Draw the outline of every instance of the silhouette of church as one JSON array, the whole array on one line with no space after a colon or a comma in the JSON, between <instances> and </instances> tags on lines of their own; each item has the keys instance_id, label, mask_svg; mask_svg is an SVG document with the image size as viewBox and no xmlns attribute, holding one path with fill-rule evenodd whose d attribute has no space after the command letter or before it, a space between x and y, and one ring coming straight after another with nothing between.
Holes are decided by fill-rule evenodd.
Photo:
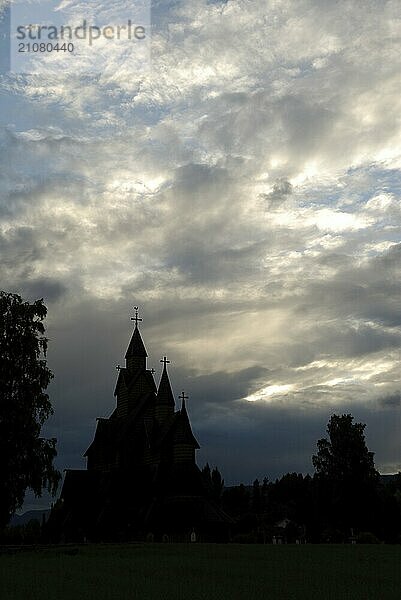
<instances>
[{"instance_id":1,"label":"silhouette of church","mask_svg":"<svg viewBox=\"0 0 401 600\"><path fill-rule=\"evenodd\" d=\"M199 445L192 431L185 403L187 398L182 391L180 409L176 411L174 398L167 370L168 360L164 355L162 372L158 388L154 381L154 370L147 369L147 353L138 326L141 319L135 306L134 329L125 357L125 367L117 366L118 376L115 389L116 407L109 418L98 418L94 439L86 451L87 470L67 470L60 498L52 513L49 525L64 540L90 539L95 540L133 539L137 538L185 540L196 534L199 540L226 540L232 520L220 508L213 498L212 491L195 462L195 453Z\"/></svg>"}]
</instances>

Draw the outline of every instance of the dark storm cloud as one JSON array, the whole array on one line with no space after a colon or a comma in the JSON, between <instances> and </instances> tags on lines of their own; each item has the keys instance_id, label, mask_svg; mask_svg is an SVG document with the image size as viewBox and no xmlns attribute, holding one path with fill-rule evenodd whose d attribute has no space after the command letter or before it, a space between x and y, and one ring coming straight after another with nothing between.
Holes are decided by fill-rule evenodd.
<instances>
[{"instance_id":1,"label":"dark storm cloud","mask_svg":"<svg viewBox=\"0 0 401 600\"><path fill-rule=\"evenodd\" d=\"M386 407L397 407L401 406L401 391L396 391L392 393L380 398L379 399L378 401L381 406Z\"/></svg>"},{"instance_id":2,"label":"dark storm cloud","mask_svg":"<svg viewBox=\"0 0 401 600\"><path fill-rule=\"evenodd\" d=\"M311 456L315 449L317 439L322 436L325 419L318 415L290 414L285 410L268 408L260 409L254 407L249 411L240 428L227 413L225 420L221 420L218 428L208 425L204 427L194 425L194 431L200 441L199 464L206 462L219 465L227 484L240 482L251 483L256 476L260 479L266 476L271 480L287 472L312 472Z\"/></svg>"},{"instance_id":3,"label":"dark storm cloud","mask_svg":"<svg viewBox=\"0 0 401 600\"><path fill-rule=\"evenodd\" d=\"M24 289L23 293L26 298L32 300L39 298L43 298L45 302L53 303L61 299L62 296L66 293L67 289L63 282L54 279L41 277L39 278L30 280L24 283Z\"/></svg>"},{"instance_id":4,"label":"dark storm cloud","mask_svg":"<svg viewBox=\"0 0 401 600\"><path fill-rule=\"evenodd\" d=\"M256 270L258 264L266 251L266 242L245 243L243 248L214 250L210 245L203 243L200 239L197 243L192 240L182 240L170 254L170 262L166 265L169 269L176 267L194 283L201 283L208 286L212 286L217 283L223 285L234 280L238 282L242 279L248 280L252 271Z\"/></svg>"},{"instance_id":5,"label":"dark storm cloud","mask_svg":"<svg viewBox=\"0 0 401 600\"><path fill-rule=\"evenodd\" d=\"M234 402L247 396L260 387L261 383L265 383L269 375L269 370L262 367L251 367L237 372L221 371L205 375L192 375L181 370L182 375L182 379L191 391L191 396L194 406L193 410L195 414L204 412L208 410L209 404L217 404L219 405ZM179 378L180 370L177 374L177 378Z\"/></svg>"},{"instance_id":6,"label":"dark storm cloud","mask_svg":"<svg viewBox=\"0 0 401 600\"><path fill-rule=\"evenodd\" d=\"M321 281L312 281L306 290L305 301L301 300L297 309L301 312L312 312L316 310L343 318L345 316L371 320L379 324L393 327L401 324L401 310L398 299L401 289L398 279L401 272L400 249L400 245L394 245L391 249L380 256L375 256L365 261L365 265L359 266L357 259L349 260L342 259L328 265L336 268L335 274ZM375 332L380 336L381 332ZM327 265L326 260L322 263ZM323 262L320 257L319 262Z\"/></svg>"},{"instance_id":7,"label":"dark storm cloud","mask_svg":"<svg viewBox=\"0 0 401 600\"><path fill-rule=\"evenodd\" d=\"M323 353L339 357L357 357L387 349L394 349L401 348L401 331L382 331L376 326L372 326L361 323L357 324L348 316L342 318L340 317L333 322L327 324L323 322L317 327L311 327L305 333L303 341L299 340L289 351L289 364L293 364L291 358L292 354L302 356L302 348L306 342L307 346L301 365L317 358ZM321 305L313 312L321 318L324 313L324 309Z\"/></svg>"},{"instance_id":8,"label":"dark storm cloud","mask_svg":"<svg viewBox=\"0 0 401 600\"><path fill-rule=\"evenodd\" d=\"M319 103L315 103L308 98L302 96L288 95L277 101L277 112L280 116L285 137L287 139L291 154L295 157L301 155L303 160L305 160L321 151L321 144L326 144L336 121L336 115L325 106Z\"/></svg>"},{"instance_id":9,"label":"dark storm cloud","mask_svg":"<svg viewBox=\"0 0 401 600\"><path fill-rule=\"evenodd\" d=\"M38 260L43 256L40 240L40 236L35 228L22 226L14 229L10 229L5 233L0 234L0 251L2 258L2 264L8 267L26 268Z\"/></svg>"},{"instance_id":10,"label":"dark storm cloud","mask_svg":"<svg viewBox=\"0 0 401 600\"><path fill-rule=\"evenodd\" d=\"M279 206L292 192L293 188L292 184L287 180L283 178L277 180L274 184L273 189L270 193L266 194L261 194L261 198L263 198L266 202L267 207L269 210L273 210Z\"/></svg>"},{"instance_id":11,"label":"dark storm cloud","mask_svg":"<svg viewBox=\"0 0 401 600\"><path fill-rule=\"evenodd\" d=\"M175 180L177 184L176 188L178 192L191 192L195 191L196 196L198 196L198 190L200 191L203 185L225 183L225 173L224 169L214 167L204 164L187 164L178 168L175 173Z\"/></svg>"}]
</instances>

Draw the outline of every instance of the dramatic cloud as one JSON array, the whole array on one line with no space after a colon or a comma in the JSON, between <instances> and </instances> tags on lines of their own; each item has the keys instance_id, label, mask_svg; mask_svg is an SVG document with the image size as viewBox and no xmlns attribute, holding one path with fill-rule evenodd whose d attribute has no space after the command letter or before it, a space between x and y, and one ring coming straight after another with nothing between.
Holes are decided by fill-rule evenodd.
<instances>
[{"instance_id":1,"label":"dramatic cloud","mask_svg":"<svg viewBox=\"0 0 401 600\"><path fill-rule=\"evenodd\" d=\"M401 468L397 428L400 424L401 264L401 148L399 83L401 26L398 1L330 2L314 0L269 2L194 0L190 2L152 2L152 61L149 70L128 75L119 53L108 47L105 70L99 74L55 74L51 68L43 75L1 75L0 198L0 287L33 298L44 296L49 308L49 360L57 378L50 389L56 412L47 429L59 439L59 466L77 467L92 435L95 417L109 414L113 408L114 365L121 361L130 333L130 307L139 303L144 320L142 331L154 367L165 352L172 360L170 372L177 394L184 387L190 394L189 411L202 447L199 460L221 465L228 482L277 475L289 470L311 471L311 455L331 413L349 411L367 424L368 439L378 467L387 473Z\"/></svg>"}]
</instances>

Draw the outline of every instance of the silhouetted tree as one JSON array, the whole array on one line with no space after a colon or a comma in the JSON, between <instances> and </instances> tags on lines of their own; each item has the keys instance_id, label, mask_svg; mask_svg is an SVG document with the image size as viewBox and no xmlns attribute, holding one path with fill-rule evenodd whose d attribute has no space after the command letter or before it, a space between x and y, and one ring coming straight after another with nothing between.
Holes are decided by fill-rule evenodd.
<instances>
[{"instance_id":1,"label":"silhouetted tree","mask_svg":"<svg viewBox=\"0 0 401 600\"><path fill-rule=\"evenodd\" d=\"M211 480L213 492L214 497L216 501L220 503L223 490L224 486L224 478L223 480L221 474L219 471L217 467L215 467L212 471L211 476Z\"/></svg>"},{"instance_id":2,"label":"silhouetted tree","mask_svg":"<svg viewBox=\"0 0 401 600\"><path fill-rule=\"evenodd\" d=\"M261 487L261 510L265 512L268 508L269 498L269 484L268 477L265 476Z\"/></svg>"},{"instance_id":3,"label":"silhouetted tree","mask_svg":"<svg viewBox=\"0 0 401 600\"><path fill-rule=\"evenodd\" d=\"M252 505L253 511L257 513L261 511L261 491L260 484L258 479L254 479L256 480L253 482L252 497Z\"/></svg>"},{"instance_id":4,"label":"silhouetted tree","mask_svg":"<svg viewBox=\"0 0 401 600\"><path fill-rule=\"evenodd\" d=\"M307 525L310 522L312 509L312 500L311 479L309 475L303 476L301 473L288 473L269 485L269 512L275 520L280 520L284 518L288 518L299 526Z\"/></svg>"},{"instance_id":5,"label":"silhouetted tree","mask_svg":"<svg viewBox=\"0 0 401 600\"><path fill-rule=\"evenodd\" d=\"M217 467L214 467L212 471L208 463L202 468L202 475L206 484L208 485L215 500L220 503L224 486L224 478L223 480L220 472Z\"/></svg>"},{"instance_id":6,"label":"silhouetted tree","mask_svg":"<svg viewBox=\"0 0 401 600\"><path fill-rule=\"evenodd\" d=\"M344 414L340 416L333 414L327 426L328 439L324 438L317 441L318 453L312 457L312 461L318 476L338 481L356 481L360 482L376 480L378 476L373 459L374 453L368 451L365 440L364 431L366 425L361 423L353 423L353 416L349 414Z\"/></svg>"},{"instance_id":7,"label":"silhouetted tree","mask_svg":"<svg viewBox=\"0 0 401 600\"><path fill-rule=\"evenodd\" d=\"M206 463L201 472L205 482L209 485L211 485L211 471L210 467L208 463Z\"/></svg>"},{"instance_id":8,"label":"silhouetted tree","mask_svg":"<svg viewBox=\"0 0 401 600\"><path fill-rule=\"evenodd\" d=\"M327 426L328 439L324 438L317 441L318 453L311 458L315 468L320 504L325 505L330 523L340 527L365 526L369 513L371 513L377 498L377 485L379 475L374 466L373 453L369 451L366 445L364 433L365 424L359 423L353 423L353 417L352 414L332 415Z\"/></svg>"},{"instance_id":9,"label":"silhouetted tree","mask_svg":"<svg viewBox=\"0 0 401 600\"><path fill-rule=\"evenodd\" d=\"M236 517L247 512L249 510L250 502L250 495L248 491L244 485L240 484L241 485L225 489L222 496L223 505L223 509L227 511L231 515Z\"/></svg>"},{"instance_id":10,"label":"silhouetted tree","mask_svg":"<svg viewBox=\"0 0 401 600\"><path fill-rule=\"evenodd\" d=\"M56 439L42 439L40 435L42 425L53 411L48 396L45 391L53 375L46 365L47 340L44 336L44 326L42 322L48 312L41 299L31 304L22 300L19 295L0 292L0 527L6 525L17 508L21 507L27 488L31 488L38 497L46 487L50 492L55 493L61 474L53 467L53 460L56 455Z\"/></svg>"}]
</instances>

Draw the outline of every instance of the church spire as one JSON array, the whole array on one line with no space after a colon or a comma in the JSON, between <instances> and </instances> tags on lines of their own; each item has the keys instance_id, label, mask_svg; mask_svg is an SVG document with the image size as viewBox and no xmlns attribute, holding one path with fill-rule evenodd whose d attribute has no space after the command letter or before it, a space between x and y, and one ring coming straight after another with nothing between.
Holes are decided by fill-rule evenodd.
<instances>
[{"instance_id":1,"label":"church spire","mask_svg":"<svg viewBox=\"0 0 401 600\"><path fill-rule=\"evenodd\" d=\"M183 390L181 394L179 397L181 400L181 413L186 413L185 399L186 401L188 398L188 397Z\"/></svg>"},{"instance_id":2,"label":"church spire","mask_svg":"<svg viewBox=\"0 0 401 600\"><path fill-rule=\"evenodd\" d=\"M147 353L138 328L138 322L143 321L138 315L138 307L134 307L135 312L135 316L130 319L135 322L135 326L125 357L127 370L132 371L141 371L146 369L146 363Z\"/></svg>"},{"instance_id":3,"label":"church spire","mask_svg":"<svg viewBox=\"0 0 401 600\"><path fill-rule=\"evenodd\" d=\"M199 449L199 445L193 434L192 430L186 409L185 402L188 398L184 391L179 397L182 402L181 410L177 413L173 442L173 459L175 463L191 462L195 462L195 450Z\"/></svg>"},{"instance_id":4,"label":"church spire","mask_svg":"<svg viewBox=\"0 0 401 600\"><path fill-rule=\"evenodd\" d=\"M158 421L161 422L174 413L174 405L175 407L174 399L167 371L167 366L170 362L165 355L160 361L163 365L163 369L156 398L155 409L155 416Z\"/></svg>"}]
</instances>

